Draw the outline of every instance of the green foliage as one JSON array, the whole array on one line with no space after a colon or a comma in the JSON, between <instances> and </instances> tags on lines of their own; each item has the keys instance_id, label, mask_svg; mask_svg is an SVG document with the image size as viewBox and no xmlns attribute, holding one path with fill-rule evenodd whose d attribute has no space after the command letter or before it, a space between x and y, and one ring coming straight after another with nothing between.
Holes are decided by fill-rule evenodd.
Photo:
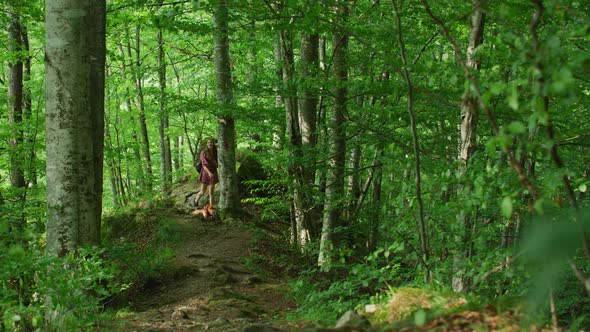
<instances>
[{"instance_id":1,"label":"green foliage","mask_svg":"<svg viewBox=\"0 0 590 332\"><path fill-rule=\"evenodd\" d=\"M298 303L298 309L291 315L291 319L304 320L312 321L321 326L329 326L334 324L341 314L362 303L368 299L368 295L361 296L357 293L357 289L360 285L360 280L337 280L333 282L326 288L321 288L316 284L305 278L301 278L292 284L292 295Z\"/></svg>"},{"instance_id":2,"label":"green foliage","mask_svg":"<svg viewBox=\"0 0 590 332\"><path fill-rule=\"evenodd\" d=\"M277 229L280 231L280 227L273 228L269 227L264 228L257 227L252 228L253 236L250 241L251 251L248 256L244 257L244 262L247 267L258 275L264 278L269 277L280 279L292 278L298 275L305 266L307 258L293 247L289 243L287 234L276 233Z\"/></svg>"},{"instance_id":3,"label":"green foliage","mask_svg":"<svg viewBox=\"0 0 590 332\"><path fill-rule=\"evenodd\" d=\"M267 173L263 166L252 153L242 152L238 152L236 155L237 169L237 173L239 184L239 191L242 195L247 197L252 196L262 196L260 195L269 196L273 193L265 194L264 184L257 186L259 183L264 183L267 178Z\"/></svg>"},{"instance_id":4,"label":"green foliage","mask_svg":"<svg viewBox=\"0 0 590 332\"><path fill-rule=\"evenodd\" d=\"M259 0L230 2L230 48L234 85L239 174L244 201L260 213L261 224L275 231L276 238L258 238L276 258L260 252L252 258L251 266L261 268L266 264L289 274L300 270L299 253L279 246L275 241L288 242L291 201L287 169L295 164L312 165L316 171L313 185L304 188L313 226L318 230L327 170L327 139L333 94L331 34L338 28L349 33L346 128L347 145L359 144L363 154L358 170L346 167L345 174L367 179L376 146L384 146L381 201L374 201L369 187L359 212L334 230L338 263L347 263L335 277L311 271L296 289L300 301L312 300L324 322L333 321L336 312L387 285L422 280L424 265L430 266L436 281L449 286L457 267L476 284L472 291L486 299L522 295L529 286L538 290L553 286L561 324L587 328L588 297L566 263L569 256L587 277L590 269L575 240L582 232L566 213L547 228L530 236L526 251L548 261L502 264L521 251L523 234L539 220L532 218L571 204L562 179L569 179L581 206L588 205L590 80L589 1L547 0L534 37L531 28L536 8L530 1L483 1L486 18L483 42L473 53L480 67L469 72L481 94L474 154L466 165L457 161L458 124L463 93L477 88L466 79L452 45L418 0L405 1L399 10L414 91L422 177L422 187L431 261L422 262L416 229L417 210L409 119L406 115L407 91L398 70L401 66L391 2L355 2L348 20L334 27L333 2L283 1L280 8ZM108 3L106 103L105 182L104 208L108 215L103 226L107 251L100 254L105 264L116 263L120 280L134 289L163 269L172 252L165 248L175 232L163 217L151 213L159 184L159 103L163 101L170 123L167 133L173 141L183 136L183 144L172 148L176 159L175 176L184 177L192 162L190 151L202 137L215 136L217 104L215 90L211 1L195 0L159 6L140 0L113 0ZM36 275L49 275L52 264L71 264L74 280L87 273L91 280L113 280L97 274L94 260L47 262L40 251L44 241L44 110L43 7L38 1L11 1L30 35L32 66L30 81L23 82L32 92L32 114L24 114L21 126L25 137L18 148L10 147L13 126L0 126L0 247L7 274L1 274L8 307L18 309L13 316L3 309L4 325L33 329L42 315L32 298L39 286ZM318 93L317 146L301 150L300 160L292 160L285 137L285 108L277 102L286 92L281 73L283 64L273 56L279 30L293 34L297 97L307 87ZM470 2L429 1L434 15L442 20L465 58L473 9ZM315 77L301 78L301 33L318 33L325 42L322 67L314 70ZM27 165L27 181L35 175L41 184L25 189L10 188L11 157ZM161 101L158 83L157 28L162 28L167 62L166 99ZM138 122L140 92L142 96L149 146L144 146ZM369 253L366 245L369 231L377 223L378 233L377 251ZM317 243L310 243L303 258L313 265ZM538 191L536 202L523 184L524 175ZM0 123L9 123L7 103L0 104ZM150 148L152 174L147 174L143 148ZM524 173L517 175L506 154L509 150ZM542 292L539 307L547 319L547 296ZM75 295L72 300L92 307L93 299ZM0 55L4 65L16 55L6 51ZM7 84L1 84L0 99L7 99ZM469 257L457 263L455 256L466 251ZM499 132L493 132L489 118L496 120ZM555 165L554 147L564 166ZM482 103L491 111L490 118L483 112ZM6 12L0 12L0 21L6 24ZM71 286L84 286L81 281L71 281ZM6 34L1 34L0 43L7 44ZM359 197L340 197L344 203ZM324 309L320 302L335 300ZM357 298L350 290L362 289Z\"/></svg>"},{"instance_id":5,"label":"green foliage","mask_svg":"<svg viewBox=\"0 0 590 332\"><path fill-rule=\"evenodd\" d=\"M179 239L179 234L175 226L166 215L159 214L160 208L168 203L165 201L152 201L150 207L128 207L104 218L103 225L104 231L104 244L108 249L108 255L109 261L116 265L120 270L118 278L125 281L130 287L130 292L136 291L151 279L158 277L169 267L170 259L174 256L174 252L169 248Z\"/></svg>"},{"instance_id":6,"label":"green foliage","mask_svg":"<svg viewBox=\"0 0 590 332\"><path fill-rule=\"evenodd\" d=\"M586 209L580 212L576 211L560 210L549 213L546 216L535 218L534 223L527 232L523 250L526 254L526 263L533 272L534 277L530 279L530 287L528 295L536 310L543 312L549 311L549 290L553 291L557 314L561 324L586 329L590 327L590 317L587 313L590 308L590 293L585 289L585 285L576 276L573 270L574 265L586 279L590 266L590 262L585 255L584 248L588 240L587 234L590 230L590 210Z\"/></svg>"},{"instance_id":7,"label":"green foliage","mask_svg":"<svg viewBox=\"0 0 590 332\"><path fill-rule=\"evenodd\" d=\"M174 253L167 247L179 236L176 231L165 218L148 213L145 208L137 209L106 218L105 239L109 239L102 248L82 248L63 257L50 257L44 254L42 237L38 237L40 230L35 223L28 223L24 229L20 231L9 223L15 214L2 213L0 219L0 284L0 327L12 331L32 331L93 330L110 324L112 312L105 307L122 295L138 289L149 279L161 274L166 268ZM10 201L0 206L0 210L10 207ZM110 222L117 222L118 228L112 228Z\"/></svg>"},{"instance_id":8,"label":"green foliage","mask_svg":"<svg viewBox=\"0 0 590 332\"><path fill-rule=\"evenodd\" d=\"M104 313L104 302L123 290L128 286L116 278L120 271L111 263L103 259L106 249L90 248L83 248L64 257L47 257L37 248L30 247L26 249L19 245L14 245L0 255L3 268L0 274L0 311L4 328L15 331L41 330L48 331L93 329L108 319L109 315Z\"/></svg>"},{"instance_id":9,"label":"green foliage","mask_svg":"<svg viewBox=\"0 0 590 332\"><path fill-rule=\"evenodd\" d=\"M362 304L366 304L371 297L383 291L387 285L396 285L400 283L400 257L396 255L402 248L398 245L393 245L388 248L381 248L367 257L365 262L352 264L348 263L344 265L335 265L331 267L331 272L327 274L317 269L312 269L302 273L300 277L295 280L291 286L292 290L292 295L298 303L298 308L293 318L310 320L322 326L331 326L344 312L358 307Z\"/></svg>"}]
</instances>

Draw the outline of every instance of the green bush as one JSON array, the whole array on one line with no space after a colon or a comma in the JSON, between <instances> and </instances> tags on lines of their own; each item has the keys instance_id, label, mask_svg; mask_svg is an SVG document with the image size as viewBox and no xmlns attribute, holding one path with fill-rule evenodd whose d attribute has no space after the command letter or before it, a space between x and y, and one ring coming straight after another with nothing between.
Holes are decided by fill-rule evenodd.
<instances>
[{"instance_id":1,"label":"green bush","mask_svg":"<svg viewBox=\"0 0 590 332\"><path fill-rule=\"evenodd\" d=\"M39 248L28 248L26 252L20 245L13 245L0 256L0 261L3 267L0 276L0 309L3 327L8 330L19 331L41 330L46 331L91 329L107 319L108 315L104 311L103 304L105 300L125 289L126 285L115 279L119 272L118 268L102 259L105 249L91 248L83 248L64 257L53 257L45 255Z\"/></svg>"},{"instance_id":2,"label":"green bush","mask_svg":"<svg viewBox=\"0 0 590 332\"><path fill-rule=\"evenodd\" d=\"M366 261L362 263L344 265L339 267L334 265L328 273L315 270L311 270L305 273L292 284L292 294L299 306L294 317L313 321L322 326L331 326L345 312L368 302L371 297L385 289L390 285L399 284L399 264L381 254L383 250L368 256Z\"/></svg>"}]
</instances>

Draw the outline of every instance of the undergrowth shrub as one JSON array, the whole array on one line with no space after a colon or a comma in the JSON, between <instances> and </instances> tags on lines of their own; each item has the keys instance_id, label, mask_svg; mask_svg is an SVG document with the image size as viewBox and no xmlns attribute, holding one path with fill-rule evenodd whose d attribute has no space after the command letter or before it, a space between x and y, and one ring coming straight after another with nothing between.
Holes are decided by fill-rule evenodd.
<instances>
[{"instance_id":1,"label":"undergrowth shrub","mask_svg":"<svg viewBox=\"0 0 590 332\"><path fill-rule=\"evenodd\" d=\"M64 257L45 256L41 248L24 248L19 245L14 245L0 255L0 261L3 267L0 274L0 310L4 329L12 331L56 331L92 329L108 319L103 307L104 301L125 289L127 285L116 279L119 270L113 265L103 259L105 249L95 248L82 248Z\"/></svg>"},{"instance_id":2,"label":"undergrowth shrub","mask_svg":"<svg viewBox=\"0 0 590 332\"><path fill-rule=\"evenodd\" d=\"M173 254L168 246L179 237L172 224L164 217L158 215L153 211L158 211L157 204L150 209L140 208L126 210L104 219L105 241L101 247L81 248L63 257L53 257L45 254L43 233L38 231L42 222L29 218L23 229L15 227L15 213L0 213L0 331L85 331L109 329L114 313L107 307L118 297L131 289L140 287L146 279L164 271ZM10 202L0 206L0 212L10 209Z\"/></svg>"},{"instance_id":3,"label":"undergrowth shrub","mask_svg":"<svg viewBox=\"0 0 590 332\"><path fill-rule=\"evenodd\" d=\"M168 202L152 202L152 208L132 207L121 210L112 215L105 217L103 222L104 236L104 246L108 248L108 259L119 268L118 278L125 281L129 286L123 297L131 296L151 280L159 277L167 272L170 266L174 253L170 247L180 239L175 223L168 219L165 213L159 213L161 205Z\"/></svg>"},{"instance_id":4,"label":"undergrowth shrub","mask_svg":"<svg viewBox=\"0 0 590 332\"><path fill-rule=\"evenodd\" d=\"M251 249L249 255L244 258L244 264L258 275L265 278L269 277L282 279L295 277L304 266L304 256L294 248L283 235L270 232L266 232L260 229L255 229L250 243Z\"/></svg>"},{"instance_id":5,"label":"undergrowth shrub","mask_svg":"<svg viewBox=\"0 0 590 332\"><path fill-rule=\"evenodd\" d=\"M305 272L291 285L293 295L299 306L293 318L299 318L316 322L323 326L333 325L344 312L358 308L362 305L367 304L372 297L386 289L390 285L398 285L400 281L399 269L400 265L396 257L385 254L386 250L382 249L367 256L364 261L355 263L341 263L341 265L332 265L328 272L317 269L312 269Z\"/></svg>"}]
</instances>

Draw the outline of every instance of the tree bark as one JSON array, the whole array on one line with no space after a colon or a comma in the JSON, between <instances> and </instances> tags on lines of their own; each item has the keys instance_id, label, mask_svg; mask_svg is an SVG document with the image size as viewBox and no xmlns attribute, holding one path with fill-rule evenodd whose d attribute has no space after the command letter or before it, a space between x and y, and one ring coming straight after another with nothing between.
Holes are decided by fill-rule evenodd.
<instances>
[{"instance_id":1,"label":"tree bark","mask_svg":"<svg viewBox=\"0 0 590 332\"><path fill-rule=\"evenodd\" d=\"M240 207L240 203L236 170L236 163L235 150L236 146L235 121L233 114L234 101L233 97L232 82L229 48L228 23L229 18L228 13L228 5L227 0L220 0L215 2L213 10L213 15L215 27L214 50L214 57L217 89L216 89L219 108L217 117L218 127L218 158L219 162L220 194L218 209L222 218L230 218L236 215Z\"/></svg>"},{"instance_id":2,"label":"tree bark","mask_svg":"<svg viewBox=\"0 0 590 332\"><path fill-rule=\"evenodd\" d=\"M356 204L361 194L360 172L359 171L361 164L361 147L357 136L352 139L352 146L348 161L348 174L346 185L346 189L347 207L344 209L343 218L348 225L352 222L353 212Z\"/></svg>"},{"instance_id":3,"label":"tree bark","mask_svg":"<svg viewBox=\"0 0 590 332\"><path fill-rule=\"evenodd\" d=\"M346 109L347 90L345 86L347 79L347 69L346 58L348 47L348 35L338 27L333 36L333 76L336 86L333 91L334 103L330 117L329 162L329 168L327 178L326 194L318 260L318 265L322 267L329 266L334 260L334 244L333 229L340 221L340 199L344 193L344 180L343 182L345 159L345 123L344 116ZM337 1L336 8L336 14L338 18L337 26L343 23L348 14L348 9L344 1Z\"/></svg>"},{"instance_id":4,"label":"tree bark","mask_svg":"<svg viewBox=\"0 0 590 332\"><path fill-rule=\"evenodd\" d=\"M290 189L293 203L292 207L292 218L294 221L291 231L294 244L302 248L309 242L310 238L304 206L304 195L302 149L302 141L300 123L300 115L297 88L295 76L295 62L293 44L293 37L290 31L282 30L281 34L283 83L284 86L282 99L284 103L286 114L286 122L288 141L288 147L290 158L288 173L292 183Z\"/></svg>"},{"instance_id":5,"label":"tree bark","mask_svg":"<svg viewBox=\"0 0 590 332\"><path fill-rule=\"evenodd\" d=\"M420 243L422 258L421 256L425 271L424 276L425 282L430 282L431 278L431 271L429 267L429 249L428 230L424 216L424 210L421 192L421 175L420 152L414 107L414 99L413 95L414 89L409 73L408 64L402 30L400 14L397 6L395 0L392 0L392 2L396 18L397 34L397 38L400 50L400 54L403 66L402 71L402 75L407 86L407 109L410 120L410 128L412 133L414 154L415 187L416 199L418 207L418 231L420 239Z\"/></svg>"},{"instance_id":6,"label":"tree bark","mask_svg":"<svg viewBox=\"0 0 590 332\"><path fill-rule=\"evenodd\" d=\"M10 180L12 188L26 188L24 173L23 133L22 127L23 113L23 73L24 67L22 57L19 53L24 49L22 35L22 29L19 15L14 12L10 4L6 3L6 8L9 20L8 29L8 50L13 58L9 61L8 84L8 107L10 135L9 141L10 167ZM19 194L24 198L24 191Z\"/></svg>"},{"instance_id":7,"label":"tree bark","mask_svg":"<svg viewBox=\"0 0 590 332\"><path fill-rule=\"evenodd\" d=\"M305 185L312 185L315 177L315 159L312 153L317 141L317 135L316 130L318 98L317 88L312 85L313 81L317 76L319 61L319 34L303 33L301 40L301 72L300 74L303 85L302 90L302 97L299 101L299 117L302 147L304 152L307 156L307 161L303 171Z\"/></svg>"},{"instance_id":8,"label":"tree bark","mask_svg":"<svg viewBox=\"0 0 590 332\"><path fill-rule=\"evenodd\" d=\"M172 169L171 146L168 132L169 126L169 116L166 107L167 100L166 86L167 84L166 79L166 64L163 34L163 29L159 26L157 35L158 41L158 71L160 91L159 100L159 115L160 119L159 130L160 152L162 191L164 195L168 195L172 185Z\"/></svg>"},{"instance_id":9,"label":"tree bark","mask_svg":"<svg viewBox=\"0 0 590 332\"><path fill-rule=\"evenodd\" d=\"M132 73L134 77L135 86L137 90L138 118L141 133L142 143L142 149L146 178L146 189L152 189L152 167L150 147L149 138L145 114L145 108L143 88L143 78L141 66L141 29L138 24L136 27L135 52L135 59ZM129 58L133 58L131 47L130 39L128 39L127 50Z\"/></svg>"},{"instance_id":10,"label":"tree bark","mask_svg":"<svg viewBox=\"0 0 590 332\"><path fill-rule=\"evenodd\" d=\"M145 177L142 167L141 158L141 153L140 149L141 143L138 137L136 127L134 126L129 130L131 131L132 145L133 152L135 160L134 161L135 167L137 167L138 175L137 181L139 185L139 188L146 188ZM137 123L133 111L131 93L129 86L126 85L125 90L125 106L126 110L130 115L130 119L132 124ZM121 64L121 70L122 80L126 82L128 81L128 67L126 64L126 55L122 44L117 45L120 53L123 60ZM131 55L128 60L132 61Z\"/></svg>"},{"instance_id":11,"label":"tree bark","mask_svg":"<svg viewBox=\"0 0 590 332\"><path fill-rule=\"evenodd\" d=\"M477 97L472 94L469 86L467 86L462 97L460 124L460 138L458 158L460 162L459 171L460 175L465 177L468 163L475 151L476 145L476 132L478 117L478 102ZM454 255L453 264L453 271L452 286L454 291L459 292L463 292L469 287L470 281L466 276L466 272L464 267L465 261L470 259L469 248L471 248L472 229L472 225L475 221L472 216L464 213L460 213L457 218L462 234L457 235L457 241L462 249L458 249ZM483 41L483 36L485 21L485 15L482 9L482 0L473 0L472 5L474 10L470 20L470 24L469 43L467 51L467 66L475 71L479 70L480 65L474 57L475 50ZM460 194L464 189L461 185L457 189Z\"/></svg>"},{"instance_id":12,"label":"tree bark","mask_svg":"<svg viewBox=\"0 0 590 332\"><path fill-rule=\"evenodd\" d=\"M275 64L275 75L277 82L283 82L282 50L280 33L276 33L276 41L274 44L274 48L273 53ZM283 148L284 144L286 129L286 121L279 121L278 127L273 133L273 148L276 150L280 150ZM277 91L275 97L275 107L278 109L284 106L280 84L277 87Z\"/></svg>"},{"instance_id":13,"label":"tree bark","mask_svg":"<svg viewBox=\"0 0 590 332\"><path fill-rule=\"evenodd\" d=\"M379 228L380 212L382 204L382 189L383 167L384 149L383 144L380 143L377 148L376 156L377 155L375 167L372 196L372 208L370 214L370 231L368 239L368 249L370 253L376 250L379 237Z\"/></svg>"},{"instance_id":14,"label":"tree bark","mask_svg":"<svg viewBox=\"0 0 590 332\"><path fill-rule=\"evenodd\" d=\"M105 163L107 166L110 174L109 178L110 188L111 186L112 203L116 206L120 207L124 205L124 201L122 193L121 178L121 172L116 160L117 153L109 153L110 157L105 158ZM120 148L114 145L110 129L111 124L109 120L108 115L105 115L105 142L107 151L116 151Z\"/></svg>"},{"instance_id":15,"label":"tree bark","mask_svg":"<svg viewBox=\"0 0 590 332\"><path fill-rule=\"evenodd\" d=\"M47 190L47 252L54 255L65 255L83 244L100 244L100 231L102 204L104 119L105 47L106 3L104 0L85 1L67 0L48 0L46 4L46 120Z\"/></svg>"},{"instance_id":16,"label":"tree bark","mask_svg":"<svg viewBox=\"0 0 590 332\"><path fill-rule=\"evenodd\" d=\"M32 94L30 85L31 79L31 61L30 46L27 27L25 25L21 25L23 49L27 55L24 61L23 84L24 82L23 91L23 111L24 119L27 121L31 120L33 112L32 107ZM37 185L37 157L35 149L35 144L37 139L38 129L38 121L36 118L35 123L35 130L26 136L25 141L26 146L29 147L30 151L28 163L28 167L25 167L28 174L25 174L25 182L28 182L33 185Z\"/></svg>"},{"instance_id":17,"label":"tree bark","mask_svg":"<svg viewBox=\"0 0 590 332\"><path fill-rule=\"evenodd\" d=\"M313 240L314 233L313 228L318 228L317 225L313 225L308 211L311 211L313 202L312 198L316 171L316 159L317 129L318 95L317 88L312 83L318 75L319 65L319 37L318 33L304 32L301 38L301 71L300 75L302 83L302 88L301 99L299 99L299 126L301 135L301 152L302 156L301 165L301 183L302 201L300 206L302 217L300 221L300 245L304 245L306 241Z\"/></svg>"}]
</instances>

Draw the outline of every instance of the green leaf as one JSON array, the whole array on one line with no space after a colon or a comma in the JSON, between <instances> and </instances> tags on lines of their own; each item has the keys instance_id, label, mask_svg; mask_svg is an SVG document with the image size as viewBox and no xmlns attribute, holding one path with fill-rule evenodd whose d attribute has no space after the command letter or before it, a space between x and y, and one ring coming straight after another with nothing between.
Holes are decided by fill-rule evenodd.
<instances>
[{"instance_id":1,"label":"green leaf","mask_svg":"<svg viewBox=\"0 0 590 332\"><path fill-rule=\"evenodd\" d=\"M426 322L426 314L424 310L423 309L419 309L421 310L416 311L414 315L414 323L418 326L423 326Z\"/></svg>"},{"instance_id":2,"label":"green leaf","mask_svg":"<svg viewBox=\"0 0 590 332\"><path fill-rule=\"evenodd\" d=\"M526 133L527 128L526 127L522 122L518 121L514 121L508 125L508 131L514 134L522 134Z\"/></svg>"},{"instance_id":3,"label":"green leaf","mask_svg":"<svg viewBox=\"0 0 590 332\"><path fill-rule=\"evenodd\" d=\"M587 185L585 184L581 184L578 188L579 191L583 193L585 193L587 190Z\"/></svg>"},{"instance_id":4,"label":"green leaf","mask_svg":"<svg viewBox=\"0 0 590 332\"><path fill-rule=\"evenodd\" d=\"M508 103L511 108L516 111L519 107L519 103L517 87L516 86L512 86L510 95L508 97Z\"/></svg>"},{"instance_id":5,"label":"green leaf","mask_svg":"<svg viewBox=\"0 0 590 332\"><path fill-rule=\"evenodd\" d=\"M513 207L512 201L510 197L504 197L504 198L501 205L501 210L503 215L507 218L508 218L512 215Z\"/></svg>"},{"instance_id":6,"label":"green leaf","mask_svg":"<svg viewBox=\"0 0 590 332\"><path fill-rule=\"evenodd\" d=\"M536 200L534 204L534 209L539 215L543 215L544 214L544 210L545 200L541 198L541 199Z\"/></svg>"},{"instance_id":7,"label":"green leaf","mask_svg":"<svg viewBox=\"0 0 590 332\"><path fill-rule=\"evenodd\" d=\"M21 245L12 245L9 249L9 255L12 256L20 256L24 255L25 252Z\"/></svg>"}]
</instances>

